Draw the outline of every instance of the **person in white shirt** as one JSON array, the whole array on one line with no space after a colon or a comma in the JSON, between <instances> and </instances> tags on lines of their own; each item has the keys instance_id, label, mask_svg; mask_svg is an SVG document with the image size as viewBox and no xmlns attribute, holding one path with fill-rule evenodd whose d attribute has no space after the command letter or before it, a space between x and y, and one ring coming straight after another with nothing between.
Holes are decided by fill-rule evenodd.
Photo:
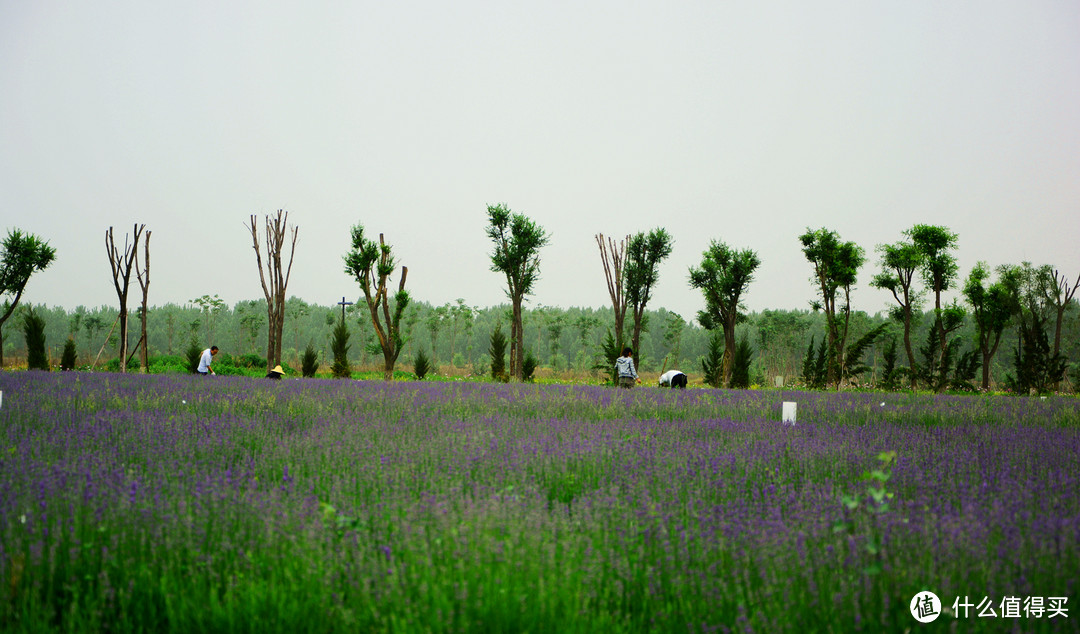
<instances>
[{"instance_id":1,"label":"person in white shirt","mask_svg":"<svg viewBox=\"0 0 1080 634\"><path fill-rule=\"evenodd\" d=\"M200 375L205 376L209 374L215 374L211 366L213 360L213 356L217 354L219 350L217 346L211 346L211 347L203 351L198 365L197 372Z\"/></svg>"},{"instance_id":2,"label":"person in white shirt","mask_svg":"<svg viewBox=\"0 0 1080 634\"><path fill-rule=\"evenodd\" d=\"M618 379L618 385L620 388L631 389L636 383L640 383L640 379L636 371L632 355L632 350L629 346L623 349L623 355L616 359L615 366L616 372Z\"/></svg>"},{"instance_id":3,"label":"person in white shirt","mask_svg":"<svg viewBox=\"0 0 1080 634\"><path fill-rule=\"evenodd\" d=\"M682 388L686 388L687 384L687 376L679 370L670 370L661 375L658 384L661 387Z\"/></svg>"}]
</instances>

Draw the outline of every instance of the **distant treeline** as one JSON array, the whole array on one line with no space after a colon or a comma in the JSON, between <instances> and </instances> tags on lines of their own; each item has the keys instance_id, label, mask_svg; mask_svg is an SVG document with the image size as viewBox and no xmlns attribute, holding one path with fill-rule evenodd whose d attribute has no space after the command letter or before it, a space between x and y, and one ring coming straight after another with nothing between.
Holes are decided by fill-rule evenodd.
<instances>
[{"instance_id":1,"label":"distant treeline","mask_svg":"<svg viewBox=\"0 0 1080 634\"><path fill-rule=\"evenodd\" d=\"M267 317L265 300L241 301L230 307L215 296L205 296L187 305L168 304L148 310L149 355L183 355L192 342L201 347L216 345L227 355L266 355ZM508 332L509 306L477 308L460 301L440 306L415 301L404 316L408 337L399 364L406 371L419 351L431 358L438 372L485 374L491 366L488 351L491 334L499 327ZM807 310L768 310L747 314L738 326L739 337L751 346L750 383L772 387L781 376L785 385L803 385L811 344L825 340L824 314ZM525 346L542 367L553 371L603 374L592 368L605 365L604 341L613 324L612 309L539 307L524 310ZM44 319L47 350L52 366L58 366L64 345L69 338L76 342L78 368L102 368L119 353L116 307L63 309L38 305L32 311ZM647 311L640 347L640 371L657 374L663 369L680 369L693 377L702 375L702 362L708 358L712 334L695 323L693 316L684 316L662 309ZM341 307L310 304L294 297L287 300L282 361L299 368L301 355L309 344L319 351L322 364L330 365L330 333L342 316ZM877 328L886 329L859 357L866 370L851 380L851 385L878 386L891 366L887 358L901 333L901 325L885 313L870 315L859 310L851 315L850 339L854 341ZM351 333L349 359L357 367L372 367L382 362L365 304L347 306L344 317ZM1061 351L1069 365L1064 388L1080 383L1080 318L1074 301L1063 322ZM991 368L992 384L1000 390L1016 379L1015 353L1021 339L1015 325L1006 329ZM20 320L10 320L4 329L4 357L8 364L25 364L27 351ZM926 340L935 318L933 311L917 314L912 338L920 343ZM970 315L954 335L964 342L973 341L977 331ZM134 349L139 333L129 332L129 351ZM1045 327L1050 338L1055 324L1049 320Z\"/></svg>"}]
</instances>

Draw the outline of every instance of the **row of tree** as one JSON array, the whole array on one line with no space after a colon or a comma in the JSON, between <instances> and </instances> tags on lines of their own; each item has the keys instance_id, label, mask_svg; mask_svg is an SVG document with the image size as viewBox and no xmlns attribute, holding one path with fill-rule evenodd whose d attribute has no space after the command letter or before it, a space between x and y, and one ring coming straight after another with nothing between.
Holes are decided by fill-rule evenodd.
<instances>
[{"instance_id":1,"label":"row of tree","mask_svg":"<svg viewBox=\"0 0 1080 634\"><path fill-rule=\"evenodd\" d=\"M965 302L943 303L942 294L961 284L955 254L957 235L943 226L915 225L896 243L877 246L880 270L869 283L890 292L898 303L890 313L901 330L907 365L891 369L891 380L902 379L910 388L946 389L975 368L982 367L982 388L988 388L994 359L1007 327L1019 332L1017 365L1043 364L1053 376L1063 374L1066 361L1061 342L1063 326L1080 281L1073 282L1053 268L1026 264L997 267L997 281L985 263L978 263L960 288ZM808 230L799 237L819 297L813 306L824 318L824 333L809 367L820 367L813 382L834 389L852 381L865 368L860 357L891 331L886 322L860 334L852 330L851 294L866 257L862 247L842 240L834 230ZM662 227L615 240L598 233L596 238L612 308L602 352L608 358L626 344L633 348L639 365L648 304L659 278L659 264L672 253L672 238ZM345 273L359 284L374 338L364 348L382 353L384 374L389 381L416 321L405 286L408 269L402 265L395 293L389 292L390 278L398 270L392 248L380 233L377 243L356 224L350 250L343 256ZM689 287L702 291L705 307L697 316L697 323L724 343L712 382L730 387L738 349L737 328L747 320L742 301L761 262L756 252L712 241L698 266L689 269ZM525 302L540 275L540 251L550 240L545 230L530 219L501 205L488 206L487 235L492 242L491 270L505 276L509 310L509 376L522 380L525 357ZM256 215L251 215L249 229L264 295L266 358L273 366L281 362L287 309L286 292L298 235L297 227L288 227L288 214L281 210L265 217L265 263ZM106 249L118 299L119 357L128 359L127 298L132 270L143 293L140 309L141 335L135 345L143 367L148 367L147 298L150 276L149 230L135 224L132 241L117 249L111 226L106 233ZM31 274L48 266L56 254L42 239L15 230L5 239L0 294L6 298L0 329L16 308ZM913 329L928 297L933 298L928 337L919 357L915 353ZM433 325L445 314L458 321L466 305L460 299L458 304L429 310ZM214 295L195 299L209 322L224 303ZM245 310L241 332L253 333L263 328L252 310ZM959 333L968 322L975 330L969 347ZM1053 347L1039 339L1053 323ZM627 310L634 323L627 334ZM343 299L341 323L346 321Z\"/></svg>"}]
</instances>

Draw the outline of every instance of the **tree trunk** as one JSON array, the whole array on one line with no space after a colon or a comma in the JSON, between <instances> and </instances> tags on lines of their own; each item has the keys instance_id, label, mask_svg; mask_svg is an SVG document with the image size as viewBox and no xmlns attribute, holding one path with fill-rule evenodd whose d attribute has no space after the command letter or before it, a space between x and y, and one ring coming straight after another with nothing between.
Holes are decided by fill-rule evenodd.
<instances>
[{"instance_id":1,"label":"tree trunk","mask_svg":"<svg viewBox=\"0 0 1080 634\"><path fill-rule=\"evenodd\" d=\"M128 346L127 337L127 328L128 312L125 304L120 306L119 320L120 330L119 339L119 347L120 372L126 373L126 366Z\"/></svg>"},{"instance_id":2,"label":"tree trunk","mask_svg":"<svg viewBox=\"0 0 1080 634\"><path fill-rule=\"evenodd\" d=\"M906 354L908 359L909 380L910 390L917 390L917 375L915 358L911 341L911 328L912 314L910 301L905 288L905 304L903 308L904 326L904 345Z\"/></svg>"},{"instance_id":3,"label":"tree trunk","mask_svg":"<svg viewBox=\"0 0 1080 634\"><path fill-rule=\"evenodd\" d=\"M522 300L521 297L514 297L512 301L512 316L510 352L510 375L514 377L519 381L523 380L523 367L522 358L524 346L523 343L523 329L521 305Z\"/></svg>"},{"instance_id":4,"label":"tree trunk","mask_svg":"<svg viewBox=\"0 0 1080 634\"><path fill-rule=\"evenodd\" d=\"M735 329L735 322L736 316L733 310L730 318L724 324L725 348L722 369L723 375L722 380L722 384L724 388L730 389L733 366L733 360L736 346Z\"/></svg>"}]
</instances>

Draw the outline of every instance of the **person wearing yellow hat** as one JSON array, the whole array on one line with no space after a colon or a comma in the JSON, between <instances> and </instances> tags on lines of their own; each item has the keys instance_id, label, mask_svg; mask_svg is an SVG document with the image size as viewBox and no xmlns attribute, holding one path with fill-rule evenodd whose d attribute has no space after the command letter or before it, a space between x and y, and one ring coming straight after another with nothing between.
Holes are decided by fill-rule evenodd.
<instances>
[{"instance_id":1,"label":"person wearing yellow hat","mask_svg":"<svg viewBox=\"0 0 1080 634\"><path fill-rule=\"evenodd\" d=\"M280 380L285 373L280 364L271 369L267 374L266 377L267 378L275 380Z\"/></svg>"}]
</instances>

